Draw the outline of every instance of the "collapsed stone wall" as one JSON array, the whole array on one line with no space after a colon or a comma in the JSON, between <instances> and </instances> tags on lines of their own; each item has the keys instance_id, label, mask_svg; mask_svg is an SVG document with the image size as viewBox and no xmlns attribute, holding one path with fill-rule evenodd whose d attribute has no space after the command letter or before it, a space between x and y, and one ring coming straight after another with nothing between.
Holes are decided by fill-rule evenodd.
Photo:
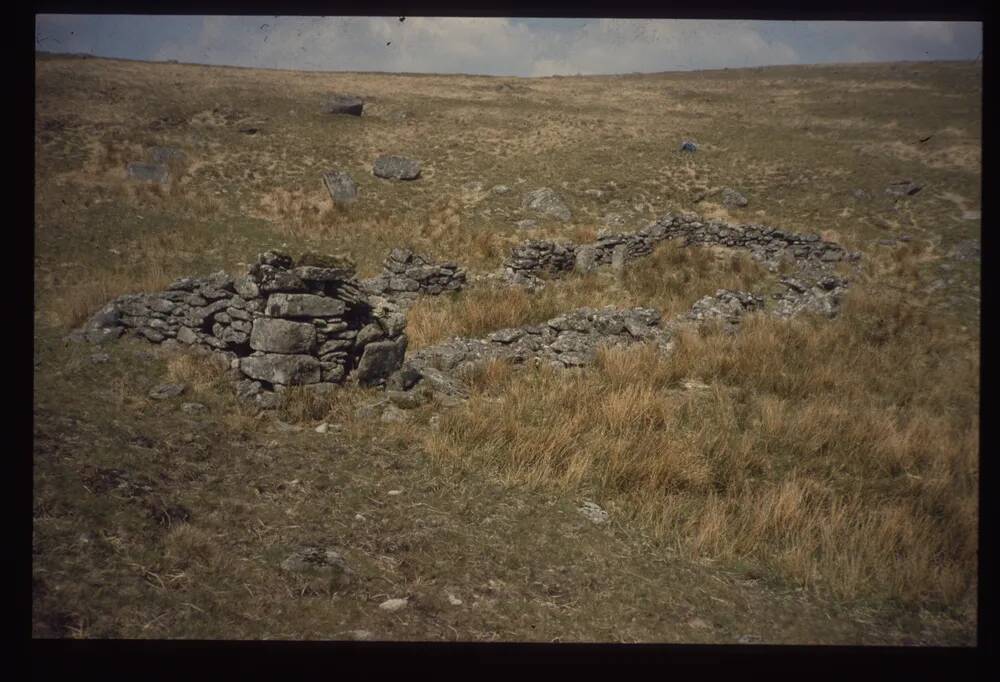
<instances>
[{"instance_id":1,"label":"collapsed stone wall","mask_svg":"<svg viewBox=\"0 0 1000 682\"><path fill-rule=\"evenodd\" d=\"M565 313L540 324L498 330L482 338L456 338L410 353L400 369L386 383L388 398L370 408L386 408L389 401L402 408L412 407L434 397L444 402L465 397L468 393L462 378L469 371L487 361L500 360L519 366L546 364L556 368L579 367L593 363L600 348L629 345L641 342L655 343L664 353L670 349L672 336L681 325L716 320L734 330L744 315L763 308L763 298L746 292L720 290L699 300L688 313L664 322L659 311L641 307L626 309L584 307Z\"/></svg>"},{"instance_id":2,"label":"collapsed stone wall","mask_svg":"<svg viewBox=\"0 0 1000 682\"><path fill-rule=\"evenodd\" d=\"M237 389L246 398L295 385L339 384L351 375L363 384L379 384L401 365L406 346L405 317L392 303L369 298L354 274L354 264L342 257L306 254L297 265L289 255L270 251L260 255L244 277L234 278L222 271L203 279L183 278L174 282L163 292L127 295L115 299L90 319L76 335L97 344L130 333L164 345L204 346L228 357L244 379Z\"/></svg>"},{"instance_id":3,"label":"collapsed stone wall","mask_svg":"<svg viewBox=\"0 0 1000 682\"><path fill-rule=\"evenodd\" d=\"M370 293L388 298L405 306L412 303L419 295L435 295L463 289L467 283L467 275L465 269L450 261L436 263L427 257L416 254L412 250L403 248L394 248L385 259L382 272L376 277L361 281L365 289Z\"/></svg>"},{"instance_id":4,"label":"collapsed stone wall","mask_svg":"<svg viewBox=\"0 0 1000 682\"><path fill-rule=\"evenodd\" d=\"M589 271L598 265L623 263L649 255L658 243L668 239L684 239L684 245L715 245L748 250L754 258L776 269L779 260L786 255L798 263L820 268L844 260L857 260L861 254L849 253L840 245L823 240L816 234L798 234L753 223L735 225L712 219L706 220L693 213L685 212L677 215L668 214L648 226L633 233L618 233L602 232L596 241L582 245L540 240L531 240L513 248L503 267L509 279L516 282L530 280L542 274L557 275L572 270Z\"/></svg>"}]
</instances>

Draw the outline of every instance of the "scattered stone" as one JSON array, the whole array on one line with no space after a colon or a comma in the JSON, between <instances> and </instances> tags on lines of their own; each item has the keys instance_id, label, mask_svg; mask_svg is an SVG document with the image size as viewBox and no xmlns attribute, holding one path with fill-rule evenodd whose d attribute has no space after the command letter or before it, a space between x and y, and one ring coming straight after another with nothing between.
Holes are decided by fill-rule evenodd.
<instances>
[{"instance_id":1,"label":"scattered stone","mask_svg":"<svg viewBox=\"0 0 1000 682\"><path fill-rule=\"evenodd\" d=\"M349 174L343 171L333 170L323 175L323 181L331 197L335 204L344 205L350 204L356 201L358 196L358 189L356 184Z\"/></svg>"},{"instance_id":2,"label":"scattered stone","mask_svg":"<svg viewBox=\"0 0 1000 682\"><path fill-rule=\"evenodd\" d=\"M570 210L559 195L550 188L544 187L527 194L522 203L522 208L539 212L556 218L563 221L567 221L571 219L572 215Z\"/></svg>"},{"instance_id":3,"label":"scattered stone","mask_svg":"<svg viewBox=\"0 0 1000 682\"><path fill-rule=\"evenodd\" d=\"M389 490L386 495L393 496L397 496L403 494L404 491L399 489L395 489L393 490Z\"/></svg>"},{"instance_id":4,"label":"scattered stone","mask_svg":"<svg viewBox=\"0 0 1000 682\"><path fill-rule=\"evenodd\" d=\"M696 143L690 140L686 140L681 143L680 151L692 153L697 151L698 148Z\"/></svg>"},{"instance_id":5,"label":"scattered stone","mask_svg":"<svg viewBox=\"0 0 1000 682\"><path fill-rule=\"evenodd\" d=\"M511 190L510 186L503 185L496 185L489 190L494 194L499 195L508 194Z\"/></svg>"},{"instance_id":6,"label":"scattered stone","mask_svg":"<svg viewBox=\"0 0 1000 682\"><path fill-rule=\"evenodd\" d=\"M200 403L194 402L189 402L181 404L181 411L188 413L204 413L207 409L205 405Z\"/></svg>"},{"instance_id":7,"label":"scattered stone","mask_svg":"<svg viewBox=\"0 0 1000 682\"><path fill-rule=\"evenodd\" d=\"M421 170L421 162L398 156L394 156L385 155L377 158L373 166L373 174L378 177L386 179L399 180L414 180L419 177Z\"/></svg>"},{"instance_id":8,"label":"scattered stone","mask_svg":"<svg viewBox=\"0 0 1000 682\"><path fill-rule=\"evenodd\" d=\"M127 174L129 178L141 181L161 183L165 183L169 177L169 170L166 165L135 162L127 164Z\"/></svg>"},{"instance_id":9,"label":"scattered stone","mask_svg":"<svg viewBox=\"0 0 1000 682\"><path fill-rule=\"evenodd\" d=\"M459 606L463 604L462 600L450 593L447 593L447 598L449 603L454 606Z\"/></svg>"},{"instance_id":10,"label":"scattered stone","mask_svg":"<svg viewBox=\"0 0 1000 682\"><path fill-rule=\"evenodd\" d=\"M535 229L539 226L536 221L529 219L523 219L515 222L515 227L520 230L530 230Z\"/></svg>"},{"instance_id":11,"label":"scattered stone","mask_svg":"<svg viewBox=\"0 0 1000 682\"><path fill-rule=\"evenodd\" d=\"M90 362L93 364L104 364L110 361L110 356L105 353L95 353L90 356ZM39 364L36 360L36 366Z\"/></svg>"},{"instance_id":12,"label":"scattered stone","mask_svg":"<svg viewBox=\"0 0 1000 682\"><path fill-rule=\"evenodd\" d=\"M289 572L321 575L330 579L327 585L332 588L343 587L350 583L354 573L338 550L330 548L305 547L291 553L281 564L282 569Z\"/></svg>"},{"instance_id":13,"label":"scattered stone","mask_svg":"<svg viewBox=\"0 0 1000 682\"><path fill-rule=\"evenodd\" d=\"M981 259L981 245L979 240L966 240L958 243L953 247L950 253L952 257L957 260L964 261L977 260Z\"/></svg>"},{"instance_id":14,"label":"scattered stone","mask_svg":"<svg viewBox=\"0 0 1000 682\"><path fill-rule=\"evenodd\" d=\"M409 421L410 417L407 413L394 405L389 404L383 410L380 419L380 421L387 423L400 423Z\"/></svg>"},{"instance_id":15,"label":"scattered stone","mask_svg":"<svg viewBox=\"0 0 1000 682\"><path fill-rule=\"evenodd\" d=\"M596 524L602 524L608 521L609 517L608 513L596 504L592 502L586 501L578 510L584 517Z\"/></svg>"},{"instance_id":16,"label":"scattered stone","mask_svg":"<svg viewBox=\"0 0 1000 682\"><path fill-rule=\"evenodd\" d=\"M322 434L326 434L329 429L329 425L324 422L319 425L314 429L316 433Z\"/></svg>"},{"instance_id":17,"label":"scattered stone","mask_svg":"<svg viewBox=\"0 0 1000 682\"><path fill-rule=\"evenodd\" d=\"M151 399L158 400L163 400L175 397L181 395L186 389L186 385L182 384L171 384L161 384L153 388L148 395Z\"/></svg>"},{"instance_id":18,"label":"scattered stone","mask_svg":"<svg viewBox=\"0 0 1000 682\"><path fill-rule=\"evenodd\" d=\"M887 194L898 196L912 196L919 192L923 186L907 179L892 183L885 190Z\"/></svg>"},{"instance_id":19,"label":"scattered stone","mask_svg":"<svg viewBox=\"0 0 1000 682\"><path fill-rule=\"evenodd\" d=\"M428 402L429 397L424 391L386 390L386 395L392 404L404 410L413 409L418 407Z\"/></svg>"},{"instance_id":20,"label":"scattered stone","mask_svg":"<svg viewBox=\"0 0 1000 682\"><path fill-rule=\"evenodd\" d=\"M396 598L392 599L389 599L380 604L379 608L388 612L396 612L408 606L408 598Z\"/></svg>"},{"instance_id":21,"label":"scattered stone","mask_svg":"<svg viewBox=\"0 0 1000 682\"><path fill-rule=\"evenodd\" d=\"M722 189L721 196L723 204L728 207L744 207L748 205L748 201L742 194L735 190L727 187Z\"/></svg>"},{"instance_id":22,"label":"scattered stone","mask_svg":"<svg viewBox=\"0 0 1000 682\"><path fill-rule=\"evenodd\" d=\"M407 391L419 382L422 378L421 373L411 366L404 364L399 370L392 374L386 382L386 390Z\"/></svg>"},{"instance_id":23,"label":"scattered stone","mask_svg":"<svg viewBox=\"0 0 1000 682\"><path fill-rule=\"evenodd\" d=\"M360 98L354 96L341 94L333 94L328 99L323 108L323 113L332 114L343 114L355 116L361 116L363 111L364 103Z\"/></svg>"},{"instance_id":24,"label":"scattered stone","mask_svg":"<svg viewBox=\"0 0 1000 682\"><path fill-rule=\"evenodd\" d=\"M153 147L150 151L150 161L155 165L166 164L172 161L180 161L184 160L185 156L184 152L179 149L167 147Z\"/></svg>"}]
</instances>

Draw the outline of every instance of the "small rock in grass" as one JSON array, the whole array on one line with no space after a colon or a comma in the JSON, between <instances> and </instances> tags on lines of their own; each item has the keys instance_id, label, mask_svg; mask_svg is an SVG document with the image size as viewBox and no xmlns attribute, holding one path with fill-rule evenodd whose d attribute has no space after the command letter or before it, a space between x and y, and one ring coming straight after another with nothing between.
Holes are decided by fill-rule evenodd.
<instances>
[{"instance_id":1,"label":"small rock in grass","mask_svg":"<svg viewBox=\"0 0 1000 682\"><path fill-rule=\"evenodd\" d=\"M392 612L398 611L408 606L408 598L393 598L385 601L379 605L379 608L385 611Z\"/></svg>"},{"instance_id":2,"label":"small rock in grass","mask_svg":"<svg viewBox=\"0 0 1000 682\"><path fill-rule=\"evenodd\" d=\"M195 402L186 402L181 405L181 410L187 413L202 413L206 411L207 407L203 404Z\"/></svg>"},{"instance_id":3,"label":"small rock in grass","mask_svg":"<svg viewBox=\"0 0 1000 682\"><path fill-rule=\"evenodd\" d=\"M161 384L152 389L149 393L149 397L155 400L163 400L178 396L186 390L186 386L183 384Z\"/></svg>"},{"instance_id":4,"label":"small rock in grass","mask_svg":"<svg viewBox=\"0 0 1000 682\"><path fill-rule=\"evenodd\" d=\"M607 522L609 517L608 513L596 504L588 501L583 504L578 510L579 512L589 520L596 524L601 524Z\"/></svg>"}]
</instances>

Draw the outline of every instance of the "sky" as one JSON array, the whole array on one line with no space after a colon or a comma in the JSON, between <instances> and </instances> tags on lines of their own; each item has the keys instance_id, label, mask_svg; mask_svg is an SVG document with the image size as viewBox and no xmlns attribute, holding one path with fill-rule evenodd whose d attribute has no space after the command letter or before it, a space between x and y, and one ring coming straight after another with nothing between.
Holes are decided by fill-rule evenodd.
<instances>
[{"instance_id":1,"label":"sky","mask_svg":"<svg viewBox=\"0 0 1000 682\"><path fill-rule=\"evenodd\" d=\"M982 52L982 24L977 22L754 21L738 20L461 18L395 17L287 17L76 15L36 15L35 42L37 51L88 54L104 57L297 70L451 73L530 77L536 76L610 74L824 63L974 59Z\"/></svg>"}]
</instances>

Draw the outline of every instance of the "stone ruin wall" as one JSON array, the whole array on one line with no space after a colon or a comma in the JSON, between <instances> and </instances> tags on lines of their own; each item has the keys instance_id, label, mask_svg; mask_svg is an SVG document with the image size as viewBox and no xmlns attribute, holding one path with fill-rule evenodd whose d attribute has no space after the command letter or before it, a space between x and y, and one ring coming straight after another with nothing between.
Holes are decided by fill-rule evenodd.
<instances>
[{"instance_id":1,"label":"stone ruin wall","mask_svg":"<svg viewBox=\"0 0 1000 682\"><path fill-rule=\"evenodd\" d=\"M375 277L362 281L362 285L368 293L392 299L397 304L405 307L412 303L420 295L438 295L463 289L467 284L467 274L465 269L450 261L436 263L428 258L415 254L412 250L403 248L394 248L385 259L382 273Z\"/></svg>"},{"instance_id":2,"label":"stone ruin wall","mask_svg":"<svg viewBox=\"0 0 1000 682\"><path fill-rule=\"evenodd\" d=\"M541 240L530 240L514 248L503 266L513 280L527 280L540 274L556 275L573 270L588 271L599 265L623 263L649 255L657 244L668 239L683 239L685 245L715 245L748 250L752 257L774 267L785 254L797 262L820 266L845 260L857 260L861 254L849 253L839 245L823 240L816 234L797 234L757 224L732 225L716 220L704 220L695 214L687 212L676 215L668 214L648 226L633 233L602 233L595 242L581 245Z\"/></svg>"},{"instance_id":3,"label":"stone ruin wall","mask_svg":"<svg viewBox=\"0 0 1000 682\"><path fill-rule=\"evenodd\" d=\"M129 333L163 345L206 347L227 357L243 379L237 387L242 397L253 397L270 390L282 390L288 386L320 386L343 383L349 376L366 385L379 384L401 365L406 347L405 316L388 301L371 299L355 276L353 265L344 259L306 255L297 265L290 256L272 251L261 254L245 276L234 279L222 271L204 279L181 278L162 292L121 296L102 308L77 334L88 341L100 343Z\"/></svg>"},{"instance_id":4,"label":"stone ruin wall","mask_svg":"<svg viewBox=\"0 0 1000 682\"><path fill-rule=\"evenodd\" d=\"M537 325L498 330L481 339L457 338L406 355L405 309L421 295L437 295L467 287L467 272L453 262L436 262L398 247L390 252L378 277L356 280L353 263L343 257L308 254L295 263L289 256L271 251L260 255L245 276L235 279L222 272L203 279L182 278L161 293L124 295L101 309L75 336L98 343L129 333L163 345L205 347L228 359L237 378L237 394L266 408L278 405L280 392L290 385L329 390L350 379L365 385L383 385L397 395L418 385L427 392L450 397L466 393L458 377L468 368L488 359L502 359L516 364L547 363L557 367L576 367L591 363L600 347L646 341L667 349L677 325L714 319L734 330L745 313L765 308L764 298L753 293L721 290L696 302L687 313L664 323L656 310L640 308L622 310L579 308ZM807 309L833 316L849 282L832 271L831 264L860 257L814 235L799 235L757 225L728 225L715 221L702 221L692 214L669 215L634 233L602 234L594 243L581 245L532 240L515 247L499 272L485 276L511 284L539 283L538 276L590 270L609 263L616 268L649 254L662 240L682 238L685 244L705 244L746 249L774 270L780 257L789 256L800 266L796 277L781 278L788 291L775 294L774 314L787 317Z\"/></svg>"}]
</instances>

